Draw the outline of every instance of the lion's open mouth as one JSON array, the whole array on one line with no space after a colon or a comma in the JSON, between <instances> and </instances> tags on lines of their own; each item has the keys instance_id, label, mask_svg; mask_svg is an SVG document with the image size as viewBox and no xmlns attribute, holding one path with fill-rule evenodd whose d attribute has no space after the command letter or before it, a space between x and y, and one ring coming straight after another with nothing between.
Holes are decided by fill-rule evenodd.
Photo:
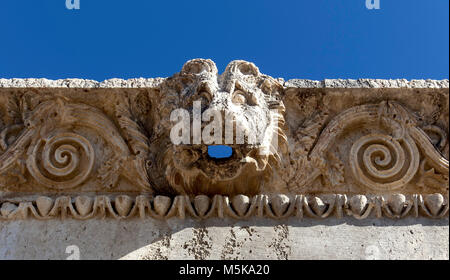
<instances>
[{"instance_id":1,"label":"lion's open mouth","mask_svg":"<svg viewBox=\"0 0 450 280\"><path fill-rule=\"evenodd\" d=\"M202 153L199 159L196 163L197 167L205 173L208 177L225 179L226 178L232 178L239 174L242 167L245 163L241 161L247 155L250 150L246 145L237 145L229 146L219 145L217 146L208 146L206 153Z\"/></svg>"},{"instance_id":2,"label":"lion's open mouth","mask_svg":"<svg viewBox=\"0 0 450 280\"><path fill-rule=\"evenodd\" d=\"M228 159L233 155L233 148L229 146L223 145L211 145L213 146L208 146L208 153L209 157L215 159L220 162L221 161Z\"/></svg>"},{"instance_id":3,"label":"lion's open mouth","mask_svg":"<svg viewBox=\"0 0 450 280\"><path fill-rule=\"evenodd\" d=\"M248 163L248 159L257 157L257 148L247 145L214 145L208 146L204 145L192 146L178 146L177 149L178 150L174 156L174 160L181 169L190 170L196 169L203 172L208 178L219 180L231 179L239 175L242 168L244 166Z\"/></svg>"}]
</instances>

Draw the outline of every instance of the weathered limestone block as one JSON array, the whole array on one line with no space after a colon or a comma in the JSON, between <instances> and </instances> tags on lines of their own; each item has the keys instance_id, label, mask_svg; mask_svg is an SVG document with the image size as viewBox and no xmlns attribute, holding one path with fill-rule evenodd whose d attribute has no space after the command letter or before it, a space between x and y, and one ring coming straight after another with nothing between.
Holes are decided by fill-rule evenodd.
<instances>
[{"instance_id":1,"label":"weathered limestone block","mask_svg":"<svg viewBox=\"0 0 450 280\"><path fill-rule=\"evenodd\" d=\"M187 62L178 73L169 78L93 81L86 80L0 79L0 220L23 219L29 217L46 220L58 217L69 217L82 220L98 217L125 219L134 217L164 219L173 217L203 219L215 217L238 219L261 217L276 219L312 217L319 218L351 216L358 219L387 217L391 218L418 217L440 218L448 216L449 202L448 178L449 80L328 80L320 81L276 79L261 73L254 64L243 61L232 61L220 76L212 60L196 59ZM231 157L218 160L208 154L208 147L221 144L232 149Z\"/></svg>"},{"instance_id":2,"label":"weathered limestone block","mask_svg":"<svg viewBox=\"0 0 450 280\"><path fill-rule=\"evenodd\" d=\"M449 235L448 218L440 219L418 218L410 217L399 220L383 219L371 219L357 220L351 217L340 219L308 219L299 220L294 217L282 220L252 218L246 220L224 219L213 218L201 221L196 221L192 219L180 220L176 218L166 220L146 219L129 219L125 220L107 219L93 219L82 221L72 219L40 221L35 219L6 221L0 223L0 259L54 259L79 258L83 260L90 259L128 259L157 260L174 259L178 260L191 259L240 259L276 260L296 259L449 259Z\"/></svg>"}]
</instances>

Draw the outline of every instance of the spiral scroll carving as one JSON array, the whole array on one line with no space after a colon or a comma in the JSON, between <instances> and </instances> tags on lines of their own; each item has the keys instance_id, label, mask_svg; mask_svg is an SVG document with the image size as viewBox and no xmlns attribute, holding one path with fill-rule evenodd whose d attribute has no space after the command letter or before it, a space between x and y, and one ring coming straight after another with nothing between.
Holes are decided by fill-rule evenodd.
<instances>
[{"instance_id":1,"label":"spiral scroll carving","mask_svg":"<svg viewBox=\"0 0 450 280\"><path fill-rule=\"evenodd\" d=\"M400 188L409 182L415 175L419 166L419 152L417 146L411 138L407 137L398 140L386 135L372 134L360 138L353 145L350 152L350 165L354 178L361 184L376 190L392 190Z\"/></svg>"},{"instance_id":2,"label":"spiral scroll carving","mask_svg":"<svg viewBox=\"0 0 450 280\"><path fill-rule=\"evenodd\" d=\"M46 139L42 139L35 145L30 147L27 163L28 170L37 182L47 187L57 189L67 189L75 187L82 183L90 174L93 168L95 156L94 150L90 142L82 136L72 133L61 133Z\"/></svg>"}]
</instances>

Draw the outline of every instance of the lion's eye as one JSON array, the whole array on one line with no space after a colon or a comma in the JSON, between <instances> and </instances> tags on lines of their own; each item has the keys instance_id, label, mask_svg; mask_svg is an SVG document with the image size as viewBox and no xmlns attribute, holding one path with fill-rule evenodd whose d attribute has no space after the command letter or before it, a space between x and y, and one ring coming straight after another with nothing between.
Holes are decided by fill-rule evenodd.
<instances>
[{"instance_id":1,"label":"lion's eye","mask_svg":"<svg viewBox=\"0 0 450 280\"><path fill-rule=\"evenodd\" d=\"M247 100L246 99L245 95L243 94L244 93L239 91L235 93L232 100L234 102L232 103L239 104L245 104Z\"/></svg>"}]
</instances>

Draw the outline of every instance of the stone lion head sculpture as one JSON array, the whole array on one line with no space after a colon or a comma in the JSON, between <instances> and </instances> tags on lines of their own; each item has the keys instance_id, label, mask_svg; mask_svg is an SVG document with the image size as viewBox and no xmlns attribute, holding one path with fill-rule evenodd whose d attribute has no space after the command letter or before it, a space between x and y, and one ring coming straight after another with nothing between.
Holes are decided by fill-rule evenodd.
<instances>
[{"instance_id":1,"label":"stone lion head sculpture","mask_svg":"<svg viewBox=\"0 0 450 280\"><path fill-rule=\"evenodd\" d=\"M213 60L195 59L187 62L179 73L167 79L161 84L157 93L152 96L152 105L154 109L152 133L150 138L152 154L150 162L149 175L157 193L184 194L192 195L203 194L209 195L220 194L224 195L245 194L251 195L263 192L271 192L275 185L271 183L273 173L281 159L281 151L285 144L286 137L283 132L284 118L284 108L281 98L283 87L277 80L262 74L254 64L244 61L234 61L229 64L223 74L219 75ZM214 145L225 145L228 149L232 149L231 156L224 158L215 158L207 152Z\"/></svg>"}]
</instances>

